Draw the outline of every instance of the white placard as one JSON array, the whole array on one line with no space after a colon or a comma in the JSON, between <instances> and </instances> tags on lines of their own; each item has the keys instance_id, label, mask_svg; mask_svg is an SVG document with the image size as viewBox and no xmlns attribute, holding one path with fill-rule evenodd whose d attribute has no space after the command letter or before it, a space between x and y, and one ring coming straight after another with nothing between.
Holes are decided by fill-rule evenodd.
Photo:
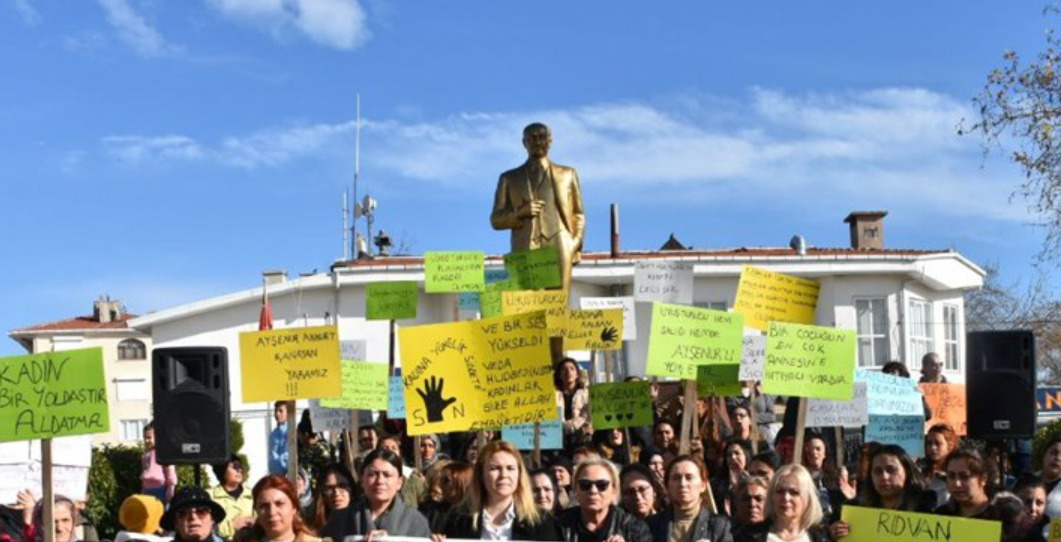
<instances>
[{"instance_id":1,"label":"white placard","mask_svg":"<svg viewBox=\"0 0 1061 542\"><path fill-rule=\"evenodd\" d=\"M314 431L341 431L345 429L354 429L352 421L351 409L339 409L327 408L320 406L320 400L316 399L311 399L309 403L311 421Z\"/></svg>"},{"instance_id":2,"label":"white placard","mask_svg":"<svg viewBox=\"0 0 1061 542\"><path fill-rule=\"evenodd\" d=\"M0 504L17 504L17 492L29 488L38 499L43 495L42 486L42 467L40 459L40 440L0 443ZM91 435L79 436L52 439L53 461L52 473L55 492L75 500L84 500L87 494L88 476L91 459Z\"/></svg>"},{"instance_id":3,"label":"white placard","mask_svg":"<svg viewBox=\"0 0 1061 542\"><path fill-rule=\"evenodd\" d=\"M743 339L743 344L742 355L739 369L738 378L743 381L757 381L762 380L765 362L766 336L759 334L753 335L745 335Z\"/></svg>"},{"instance_id":4,"label":"white placard","mask_svg":"<svg viewBox=\"0 0 1061 542\"><path fill-rule=\"evenodd\" d=\"M808 402L806 420L806 427L824 427L839 426L847 428L859 428L869 423L867 396L867 384L863 382L856 382L853 400L845 401L836 401L810 398Z\"/></svg>"},{"instance_id":5,"label":"white placard","mask_svg":"<svg viewBox=\"0 0 1061 542\"><path fill-rule=\"evenodd\" d=\"M352 361L367 361L367 340L361 339L355 340L340 340L341 359Z\"/></svg>"},{"instance_id":6,"label":"white placard","mask_svg":"<svg viewBox=\"0 0 1061 542\"><path fill-rule=\"evenodd\" d=\"M650 261L640 261L636 264L634 282L634 300L641 302L657 302L692 305L693 300L693 268L691 263L668 261Z\"/></svg>"},{"instance_id":7,"label":"white placard","mask_svg":"<svg viewBox=\"0 0 1061 542\"><path fill-rule=\"evenodd\" d=\"M636 328L636 318L634 297L629 296L624 297L584 297L580 299L580 308L584 310L597 310L621 308L623 311L623 335L622 340L627 341L632 341L637 339Z\"/></svg>"}]
</instances>

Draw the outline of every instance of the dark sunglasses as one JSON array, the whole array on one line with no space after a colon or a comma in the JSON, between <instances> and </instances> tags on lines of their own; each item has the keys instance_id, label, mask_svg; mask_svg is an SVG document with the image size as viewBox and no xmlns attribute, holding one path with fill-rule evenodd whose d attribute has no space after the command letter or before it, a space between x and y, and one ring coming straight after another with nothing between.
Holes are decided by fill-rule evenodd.
<instances>
[{"instance_id":1,"label":"dark sunglasses","mask_svg":"<svg viewBox=\"0 0 1061 542\"><path fill-rule=\"evenodd\" d=\"M600 479L601 480L579 479L577 482L579 489L583 491L590 491L591 488L596 487L599 492L603 492L609 489L611 483L610 480Z\"/></svg>"},{"instance_id":2,"label":"dark sunglasses","mask_svg":"<svg viewBox=\"0 0 1061 542\"><path fill-rule=\"evenodd\" d=\"M210 508L205 507L190 507L177 510L175 514L178 519L186 519L194 515L201 518L205 517L211 514Z\"/></svg>"}]
</instances>

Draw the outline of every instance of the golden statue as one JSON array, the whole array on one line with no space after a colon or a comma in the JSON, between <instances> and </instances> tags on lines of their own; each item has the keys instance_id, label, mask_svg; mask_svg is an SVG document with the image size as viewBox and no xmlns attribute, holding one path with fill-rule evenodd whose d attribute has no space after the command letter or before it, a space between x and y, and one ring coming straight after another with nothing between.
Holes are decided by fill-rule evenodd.
<instances>
[{"instance_id":1,"label":"golden statue","mask_svg":"<svg viewBox=\"0 0 1061 542\"><path fill-rule=\"evenodd\" d=\"M554 164L547 158L552 140L550 129L542 123L532 123L523 130L523 143L529 157L523 165L503 173L498 181L491 218L492 227L496 230L511 229L511 252L520 252L550 246L556 247L560 267L563 289L569 291L572 266L580 261L585 225L585 219L578 176L575 168Z\"/></svg>"}]
</instances>

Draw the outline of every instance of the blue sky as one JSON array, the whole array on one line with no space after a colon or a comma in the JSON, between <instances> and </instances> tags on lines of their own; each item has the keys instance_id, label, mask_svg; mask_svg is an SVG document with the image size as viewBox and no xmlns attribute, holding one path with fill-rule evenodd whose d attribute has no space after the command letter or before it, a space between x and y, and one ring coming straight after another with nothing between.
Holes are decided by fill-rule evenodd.
<instances>
[{"instance_id":1,"label":"blue sky","mask_svg":"<svg viewBox=\"0 0 1061 542\"><path fill-rule=\"evenodd\" d=\"M5 247L0 328L6 330L87 313L95 296L108 293L139 313L258 285L262 269L324 270L341 255L340 200L354 173L355 94L363 96L362 188L379 200L376 223L413 250L506 250L507 234L489 230L488 215L498 173L524 160L519 130L538 119L554 127L553 160L579 168L588 215L587 251L608 248L608 204L621 204L623 248L657 248L670 234L695 247L784 246L798 232L813 246L846 246L848 233L842 219L854 209L888 209L885 242L891 248L957 249L978 263L999 263L1010 280L1028 276L1041 238L1021 201L1007 201L1021 174L999 153L982 160L978 140L955 135L960 119L973 117L970 101L1007 48L1030 56L1043 45L1047 19L1036 2L955 1L651 2L418 2L383 0L0 0L0 239ZM5 339L0 354L21 353L17 343Z\"/></svg>"}]
</instances>

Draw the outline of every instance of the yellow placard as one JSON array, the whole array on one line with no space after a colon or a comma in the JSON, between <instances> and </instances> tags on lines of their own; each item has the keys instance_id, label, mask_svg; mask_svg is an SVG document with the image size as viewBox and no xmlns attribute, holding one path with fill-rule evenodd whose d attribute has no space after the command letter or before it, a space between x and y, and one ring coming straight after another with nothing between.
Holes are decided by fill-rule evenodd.
<instances>
[{"instance_id":1,"label":"yellow placard","mask_svg":"<svg viewBox=\"0 0 1061 542\"><path fill-rule=\"evenodd\" d=\"M567 328L565 334L565 349L572 350L614 350L622 348L623 326L623 309L590 309L588 310L569 310L567 318Z\"/></svg>"},{"instance_id":2,"label":"yellow placard","mask_svg":"<svg viewBox=\"0 0 1061 542\"><path fill-rule=\"evenodd\" d=\"M545 312L536 312L474 321L406 327L399 331L408 435L413 435L482 429L496 429L505 426L557 419L553 378Z\"/></svg>"},{"instance_id":3,"label":"yellow placard","mask_svg":"<svg viewBox=\"0 0 1061 542\"><path fill-rule=\"evenodd\" d=\"M567 329L568 303L568 296L566 291L560 290L543 290L539 291L508 291L502 292L502 314L507 316L545 310L548 328L548 337L563 337Z\"/></svg>"},{"instance_id":4,"label":"yellow placard","mask_svg":"<svg viewBox=\"0 0 1061 542\"><path fill-rule=\"evenodd\" d=\"M1047 542L1061 542L1061 519L1054 519L1050 521Z\"/></svg>"},{"instance_id":5,"label":"yellow placard","mask_svg":"<svg viewBox=\"0 0 1061 542\"><path fill-rule=\"evenodd\" d=\"M337 398L342 396L342 387L338 333L337 326L321 326L240 333L240 353L243 402L255 402L304 399Z\"/></svg>"},{"instance_id":6,"label":"yellow placard","mask_svg":"<svg viewBox=\"0 0 1061 542\"><path fill-rule=\"evenodd\" d=\"M997 542L1001 539L1002 522L949 516L845 505L842 510L840 518L850 526L850 533L843 538L843 542L901 542L924 541Z\"/></svg>"},{"instance_id":7,"label":"yellow placard","mask_svg":"<svg viewBox=\"0 0 1061 542\"><path fill-rule=\"evenodd\" d=\"M815 315L820 285L818 281L783 274L744 264L738 286L734 308L734 312L744 315L746 326L766 331L771 321L802 324L814 324Z\"/></svg>"}]
</instances>

